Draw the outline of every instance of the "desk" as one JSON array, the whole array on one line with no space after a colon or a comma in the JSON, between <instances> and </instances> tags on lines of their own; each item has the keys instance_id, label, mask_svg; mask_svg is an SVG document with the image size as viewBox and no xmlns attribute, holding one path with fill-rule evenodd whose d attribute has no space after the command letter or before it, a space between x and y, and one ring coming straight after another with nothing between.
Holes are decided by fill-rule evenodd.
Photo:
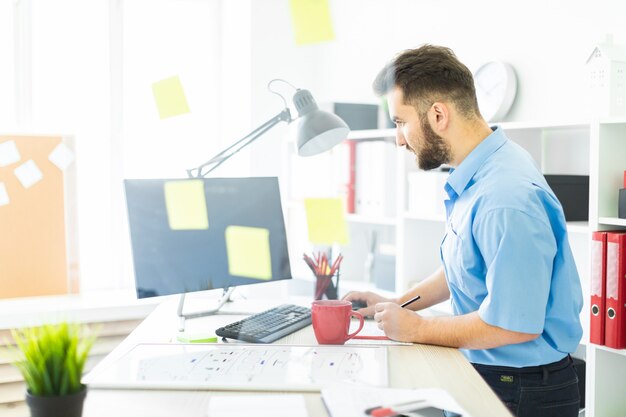
<instances>
[{"instance_id":1,"label":"desk","mask_svg":"<svg viewBox=\"0 0 626 417\"><path fill-rule=\"evenodd\" d=\"M444 388L474 417L493 417L510 416L505 407L461 353L456 349L425 345L388 346L389 386L399 388ZM83 417L134 417L138 416L165 417L181 416L190 417L206 417L211 391L116 390L89 389L84 408ZM170 299L160 305L115 349L97 365L94 371L111 363L131 349L138 343L168 343L177 330L176 300ZM215 315L187 321L188 331L212 330L243 317L234 315ZM271 302L239 300L225 306L224 310L258 312L281 303L277 299ZM311 325L276 342L284 344L317 344ZM303 393L310 417L329 416L318 393ZM281 301L295 304L310 305L309 299L291 299ZM232 392L220 391L221 396Z\"/></svg>"}]
</instances>

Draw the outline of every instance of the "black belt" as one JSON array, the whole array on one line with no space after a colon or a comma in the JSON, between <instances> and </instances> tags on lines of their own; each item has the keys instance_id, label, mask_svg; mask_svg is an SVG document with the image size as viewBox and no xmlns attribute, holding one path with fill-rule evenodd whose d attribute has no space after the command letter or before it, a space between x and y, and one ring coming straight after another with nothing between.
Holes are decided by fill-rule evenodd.
<instances>
[{"instance_id":1,"label":"black belt","mask_svg":"<svg viewBox=\"0 0 626 417\"><path fill-rule=\"evenodd\" d=\"M506 372L511 373L538 373L543 374L547 372L552 372L563 369L570 365L573 362L569 354L559 361L543 365L523 367L518 368L514 367L498 366L478 364L472 364L478 371L482 370L487 371Z\"/></svg>"}]
</instances>

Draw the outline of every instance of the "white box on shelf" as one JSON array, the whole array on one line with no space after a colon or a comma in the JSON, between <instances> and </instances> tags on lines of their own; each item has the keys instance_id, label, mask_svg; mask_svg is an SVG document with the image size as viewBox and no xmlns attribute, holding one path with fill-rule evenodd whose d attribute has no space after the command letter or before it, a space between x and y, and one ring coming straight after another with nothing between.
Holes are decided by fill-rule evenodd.
<instances>
[{"instance_id":1,"label":"white box on shelf","mask_svg":"<svg viewBox=\"0 0 626 417\"><path fill-rule=\"evenodd\" d=\"M444 171L417 171L408 174L408 210L411 215L430 217L445 217L445 209L444 200L448 198L444 188L449 173Z\"/></svg>"}]
</instances>

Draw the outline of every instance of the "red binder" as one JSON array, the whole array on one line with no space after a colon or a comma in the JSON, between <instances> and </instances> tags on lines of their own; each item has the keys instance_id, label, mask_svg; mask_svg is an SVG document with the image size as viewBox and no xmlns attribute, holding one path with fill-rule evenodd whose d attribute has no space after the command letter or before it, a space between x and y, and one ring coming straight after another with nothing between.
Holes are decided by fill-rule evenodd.
<instances>
[{"instance_id":1,"label":"red binder","mask_svg":"<svg viewBox=\"0 0 626 417\"><path fill-rule=\"evenodd\" d=\"M355 193L356 171L356 141L346 141L348 148L349 159L348 162L349 165L348 170L349 170L348 181L346 185L347 195L346 213L355 213Z\"/></svg>"},{"instance_id":2,"label":"red binder","mask_svg":"<svg viewBox=\"0 0 626 417\"><path fill-rule=\"evenodd\" d=\"M607 232L599 231L592 232L591 253L591 282L590 327L590 342L595 344L602 345L605 343L605 317L606 311L605 302L606 280L606 252Z\"/></svg>"},{"instance_id":3,"label":"red binder","mask_svg":"<svg viewBox=\"0 0 626 417\"><path fill-rule=\"evenodd\" d=\"M605 330L605 345L612 348L619 349L626 348L626 240L626 234L621 233L607 232L606 255L606 307Z\"/></svg>"}]
</instances>

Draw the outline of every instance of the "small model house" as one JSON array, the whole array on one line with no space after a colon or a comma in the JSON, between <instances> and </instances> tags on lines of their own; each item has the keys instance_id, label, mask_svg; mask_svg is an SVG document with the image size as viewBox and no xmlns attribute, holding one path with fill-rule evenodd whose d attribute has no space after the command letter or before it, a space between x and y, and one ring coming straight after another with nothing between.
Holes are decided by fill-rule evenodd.
<instances>
[{"instance_id":1,"label":"small model house","mask_svg":"<svg viewBox=\"0 0 626 417\"><path fill-rule=\"evenodd\" d=\"M604 117L626 116L626 45L613 45L612 37L608 36L605 42L596 46L586 63L587 65L591 91L591 108L595 116Z\"/></svg>"}]
</instances>

